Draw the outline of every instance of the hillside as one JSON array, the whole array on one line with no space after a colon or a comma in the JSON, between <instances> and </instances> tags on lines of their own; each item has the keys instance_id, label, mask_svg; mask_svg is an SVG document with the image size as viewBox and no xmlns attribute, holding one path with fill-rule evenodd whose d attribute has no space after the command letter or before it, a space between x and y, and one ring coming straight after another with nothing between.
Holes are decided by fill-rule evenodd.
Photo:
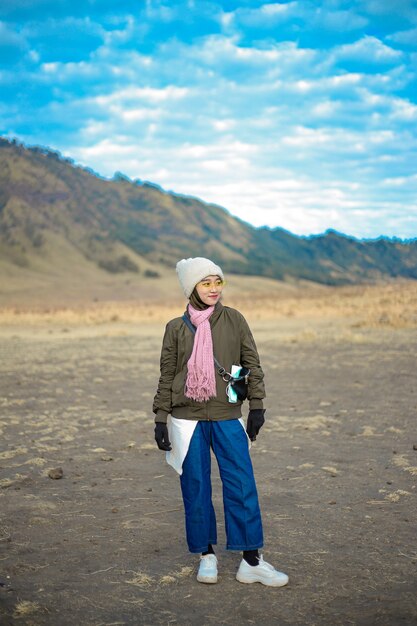
<instances>
[{"instance_id":1,"label":"hillside","mask_svg":"<svg viewBox=\"0 0 417 626\"><path fill-rule=\"evenodd\" d=\"M282 229L255 228L235 218L222 208L196 199L166 192L152 184L129 180L120 174L108 181L52 151L42 148L29 148L0 138L0 271L4 276L15 277L25 274L35 281L70 271L71 276L135 276L155 277L184 256L202 255L214 258L228 273L257 275L280 280L308 280L326 284L352 284L396 277L417 278L417 240L406 242L385 239L361 241L330 231L321 236L298 237Z\"/></svg>"}]
</instances>

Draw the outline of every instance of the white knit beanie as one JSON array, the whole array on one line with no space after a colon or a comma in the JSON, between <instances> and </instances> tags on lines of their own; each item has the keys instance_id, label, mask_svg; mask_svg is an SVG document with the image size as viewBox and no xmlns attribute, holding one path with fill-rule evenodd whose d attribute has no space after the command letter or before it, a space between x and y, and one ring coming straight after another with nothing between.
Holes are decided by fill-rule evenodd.
<instances>
[{"instance_id":1,"label":"white knit beanie","mask_svg":"<svg viewBox=\"0 0 417 626\"><path fill-rule=\"evenodd\" d=\"M217 275L224 281L224 276L221 268L212 261L206 258L200 257L183 259L176 264L176 269L180 283L186 297L189 298L193 291L196 284L209 275Z\"/></svg>"}]
</instances>

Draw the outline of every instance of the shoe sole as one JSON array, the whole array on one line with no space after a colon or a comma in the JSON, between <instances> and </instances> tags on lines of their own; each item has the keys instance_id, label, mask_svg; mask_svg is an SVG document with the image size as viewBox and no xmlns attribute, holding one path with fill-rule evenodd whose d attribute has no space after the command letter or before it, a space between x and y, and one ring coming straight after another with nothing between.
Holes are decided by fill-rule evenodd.
<instances>
[{"instance_id":1,"label":"shoe sole","mask_svg":"<svg viewBox=\"0 0 417 626\"><path fill-rule=\"evenodd\" d=\"M236 580L241 583L246 584L250 584L258 582L266 586L273 587L282 587L288 584L289 580L288 580L281 582L276 582L270 581L270 582L257 579L252 579L252 580L240 578L241 577L236 576Z\"/></svg>"},{"instance_id":2,"label":"shoe sole","mask_svg":"<svg viewBox=\"0 0 417 626\"><path fill-rule=\"evenodd\" d=\"M218 582L217 579L217 577L209 577L197 576L197 581L201 583L210 584L214 584Z\"/></svg>"}]
</instances>

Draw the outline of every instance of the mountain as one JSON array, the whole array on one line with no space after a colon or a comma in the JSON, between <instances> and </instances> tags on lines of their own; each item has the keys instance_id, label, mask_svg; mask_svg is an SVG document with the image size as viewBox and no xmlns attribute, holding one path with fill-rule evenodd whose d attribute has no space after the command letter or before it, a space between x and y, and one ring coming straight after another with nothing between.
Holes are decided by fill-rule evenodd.
<instances>
[{"instance_id":1,"label":"mountain","mask_svg":"<svg viewBox=\"0 0 417 626\"><path fill-rule=\"evenodd\" d=\"M406 242L382 238L368 241L359 240L331 231L319 236L298 237L280 228L256 228L230 215L224 208L192 198L168 192L147 182L132 181L119 173L110 181L46 148L34 147L28 148L16 142L0 138L0 259L23 272L47 273L70 264L73 272L87 272L94 268L108 274L144 274L149 277L156 276L161 268L173 265L180 258L190 256L212 256L228 273L257 275L281 280L304 279L327 284L343 284L372 281L396 277L417 278L417 240Z\"/></svg>"}]
</instances>

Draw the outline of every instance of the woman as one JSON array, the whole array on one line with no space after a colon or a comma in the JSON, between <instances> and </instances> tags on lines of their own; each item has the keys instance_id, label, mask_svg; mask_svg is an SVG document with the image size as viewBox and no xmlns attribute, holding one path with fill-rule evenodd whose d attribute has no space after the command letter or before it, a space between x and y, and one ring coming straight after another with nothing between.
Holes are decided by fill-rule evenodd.
<instances>
[{"instance_id":1,"label":"woman","mask_svg":"<svg viewBox=\"0 0 417 626\"><path fill-rule=\"evenodd\" d=\"M208 259L198 257L180 260L176 267L180 283L189 302L184 316L174 319L167 324L161 352L161 373L153 407L155 415L155 438L159 448L166 451L167 460L179 473L184 504L187 542L190 552L201 554L197 580L204 583L217 583L217 560L213 547L217 543L216 520L213 506L210 473L210 447L214 451L222 480L227 549L242 551L243 555L236 577L242 583L260 582L268 586L282 586L288 583L288 577L265 562L258 552L263 545L262 524L255 481L249 451L249 440L254 441L264 421L263 399L265 395L262 371L254 339L244 317L236 310L222 305L220 301L224 284L224 276L220 267ZM228 384L230 376L218 372L220 367L232 374L239 371L239 365L250 370L247 382L249 409L246 433L241 416L241 402Z\"/></svg>"}]
</instances>

